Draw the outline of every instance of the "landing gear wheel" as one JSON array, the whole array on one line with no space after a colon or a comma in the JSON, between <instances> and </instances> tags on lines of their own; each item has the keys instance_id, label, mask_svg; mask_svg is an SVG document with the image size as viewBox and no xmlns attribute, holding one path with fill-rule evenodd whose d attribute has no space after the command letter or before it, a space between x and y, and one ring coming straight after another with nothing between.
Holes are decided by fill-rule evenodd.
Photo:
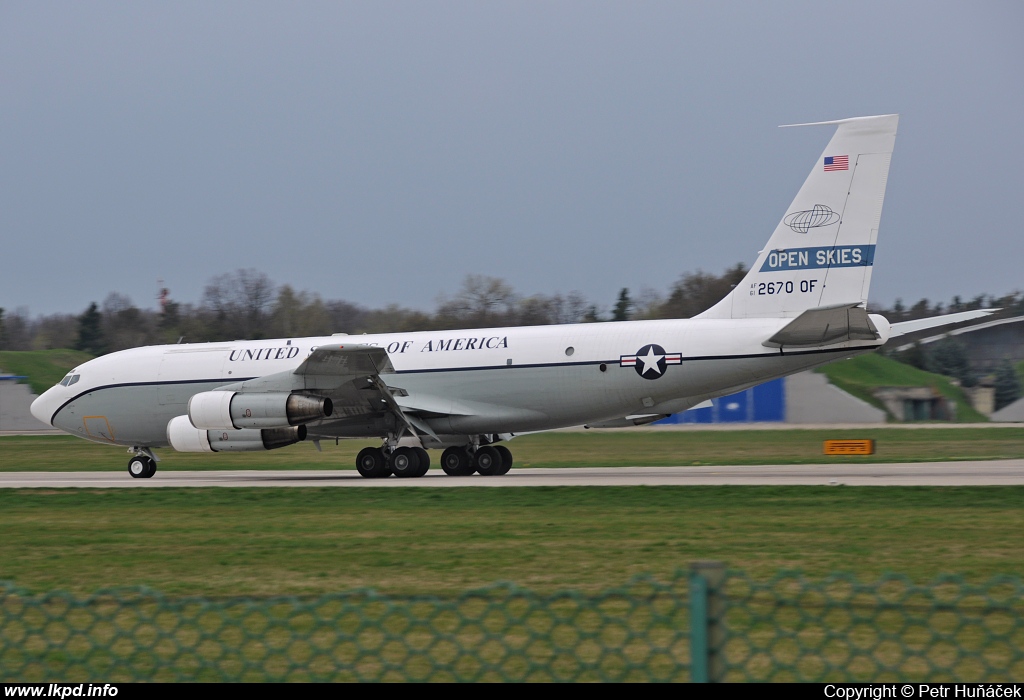
<instances>
[{"instance_id":1,"label":"landing gear wheel","mask_svg":"<svg viewBox=\"0 0 1024 700\"><path fill-rule=\"evenodd\" d=\"M413 449L417 454L419 458L419 469L416 475L418 477L424 476L429 471L430 465L430 457L426 449L419 447L414 447Z\"/></svg>"},{"instance_id":2,"label":"landing gear wheel","mask_svg":"<svg viewBox=\"0 0 1024 700\"><path fill-rule=\"evenodd\" d=\"M128 469L130 475L134 478L151 478L156 470L156 464L152 459L145 455L136 455L129 460Z\"/></svg>"},{"instance_id":3,"label":"landing gear wheel","mask_svg":"<svg viewBox=\"0 0 1024 700\"><path fill-rule=\"evenodd\" d=\"M390 456L389 463L392 471L396 477L407 478L420 476L420 458L414 448L408 447L400 447L393 452Z\"/></svg>"},{"instance_id":4,"label":"landing gear wheel","mask_svg":"<svg viewBox=\"0 0 1024 700\"><path fill-rule=\"evenodd\" d=\"M476 471L483 476L489 476L499 474L504 462L501 454L496 448L489 446L483 446L478 449L474 456L474 466Z\"/></svg>"},{"instance_id":5,"label":"landing gear wheel","mask_svg":"<svg viewBox=\"0 0 1024 700\"><path fill-rule=\"evenodd\" d=\"M450 476L466 476L470 475L474 472L473 461L472 457L467 450L462 447L449 447L443 453L440 461L443 471Z\"/></svg>"},{"instance_id":6,"label":"landing gear wheel","mask_svg":"<svg viewBox=\"0 0 1024 700\"><path fill-rule=\"evenodd\" d=\"M502 461L502 465L500 469L495 472L495 475L503 475L509 472L513 465L513 457L511 451L503 445L497 445L493 448L501 455Z\"/></svg>"},{"instance_id":7,"label":"landing gear wheel","mask_svg":"<svg viewBox=\"0 0 1024 700\"><path fill-rule=\"evenodd\" d=\"M383 451L379 448L367 447L360 451L356 459L356 467L359 474L365 478L385 478L390 475L391 471L385 458Z\"/></svg>"}]
</instances>

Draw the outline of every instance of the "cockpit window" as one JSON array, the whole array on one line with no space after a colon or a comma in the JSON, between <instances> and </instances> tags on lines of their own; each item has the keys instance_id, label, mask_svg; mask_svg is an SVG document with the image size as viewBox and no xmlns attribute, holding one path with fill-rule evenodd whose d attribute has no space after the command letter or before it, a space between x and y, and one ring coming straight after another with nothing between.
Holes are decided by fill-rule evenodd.
<instances>
[{"instance_id":1,"label":"cockpit window","mask_svg":"<svg viewBox=\"0 0 1024 700\"><path fill-rule=\"evenodd\" d=\"M80 378L80 374L75 374L71 373L64 377L59 384L66 387L70 386L78 382Z\"/></svg>"},{"instance_id":2,"label":"cockpit window","mask_svg":"<svg viewBox=\"0 0 1024 700\"><path fill-rule=\"evenodd\" d=\"M80 378L80 375L76 374L71 377L71 378L68 384L68 386L70 386L78 382Z\"/></svg>"}]
</instances>

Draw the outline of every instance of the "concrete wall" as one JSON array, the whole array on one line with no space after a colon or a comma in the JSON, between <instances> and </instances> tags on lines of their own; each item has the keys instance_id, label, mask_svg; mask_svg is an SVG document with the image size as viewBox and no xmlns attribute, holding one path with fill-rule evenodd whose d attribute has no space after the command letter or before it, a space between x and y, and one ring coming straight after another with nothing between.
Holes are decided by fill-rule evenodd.
<instances>
[{"instance_id":1,"label":"concrete wall","mask_svg":"<svg viewBox=\"0 0 1024 700\"><path fill-rule=\"evenodd\" d=\"M1024 397L1014 402L991 414L990 419L996 422L1024 422Z\"/></svg>"},{"instance_id":2,"label":"concrete wall","mask_svg":"<svg viewBox=\"0 0 1024 700\"><path fill-rule=\"evenodd\" d=\"M870 424L885 423L886 419L885 412L853 396L830 384L825 376L812 371L808 371L787 377L785 381L786 423L866 423Z\"/></svg>"},{"instance_id":3,"label":"concrete wall","mask_svg":"<svg viewBox=\"0 0 1024 700\"><path fill-rule=\"evenodd\" d=\"M0 431L57 431L53 427L39 421L32 416L29 409L32 402L36 397L30 391L28 386L11 380L1 380L0 385Z\"/></svg>"}]
</instances>

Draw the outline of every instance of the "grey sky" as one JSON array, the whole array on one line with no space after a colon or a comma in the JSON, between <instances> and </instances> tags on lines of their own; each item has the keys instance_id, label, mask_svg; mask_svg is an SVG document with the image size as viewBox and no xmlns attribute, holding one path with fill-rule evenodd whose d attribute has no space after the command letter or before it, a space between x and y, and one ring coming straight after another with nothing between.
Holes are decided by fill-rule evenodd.
<instances>
[{"instance_id":1,"label":"grey sky","mask_svg":"<svg viewBox=\"0 0 1024 700\"><path fill-rule=\"evenodd\" d=\"M523 294L578 291L608 307L621 287L664 290L684 272L752 262L832 133L829 127L778 130L778 124L894 112L902 114L882 222L871 297L880 303L1022 289L1024 157L1024 4L1017 2L862 2L851 3L657 2L0 3L0 306L37 313L75 312L117 290L145 308L155 306L156 280L162 277L176 300L197 301L208 278L246 266L321 296L377 306L392 302L427 309L472 273L503 277Z\"/></svg>"}]
</instances>

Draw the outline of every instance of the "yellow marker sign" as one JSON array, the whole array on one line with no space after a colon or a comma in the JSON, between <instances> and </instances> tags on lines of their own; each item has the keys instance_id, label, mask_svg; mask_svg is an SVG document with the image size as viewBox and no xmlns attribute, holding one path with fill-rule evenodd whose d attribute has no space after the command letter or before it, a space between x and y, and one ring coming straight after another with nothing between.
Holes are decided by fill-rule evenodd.
<instances>
[{"instance_id":1,"label":"yellow marker sign","mask_svg":"<svg viewBox=\"0 0 1024 700\"><path fill-rule=\"evenodd\" d=\"M870 455L875 453L875 441L872 439L850 439L846 440L824 440L824 455Z\"/></svg>"}]
</instances>

